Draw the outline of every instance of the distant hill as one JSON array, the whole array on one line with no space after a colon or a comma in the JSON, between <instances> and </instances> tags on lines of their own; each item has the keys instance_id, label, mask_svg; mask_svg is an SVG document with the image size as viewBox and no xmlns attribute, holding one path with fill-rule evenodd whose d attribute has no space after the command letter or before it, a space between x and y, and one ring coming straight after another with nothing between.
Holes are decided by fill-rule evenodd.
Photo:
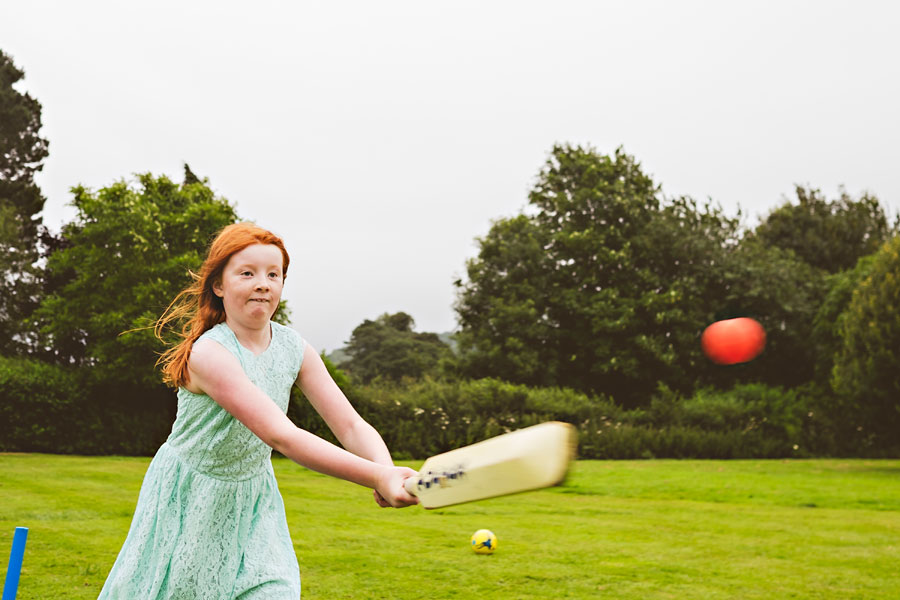
<instances>
[{"instance_id":1,"label":"distant hill","mask_svg":"<svg viewBox=\"0 0 900 600\"><path fill-rule=\"evenodd\" d=\"M338 365L343 362L350 359L349 355L345 352L344 348L340 348L331 352L326 355L329 360L336 365Z\"/></svg>"},{"instance_id":2,"label":"distant hill","mask_svg":"<svg viewBox=\"0 0 900 600\"><path fill-rule=\"evenodd\" d=\"M450 347L455 354L458 350L458 344L454 338L455 332L446 332L438 334L439 339Z\"/></svg>"},{"instance_id":3,"label":"distant hill","mask_svg":"<svg viewBox=\"0 0 900 600\"><path fill-rule=\"evenodd\" d=\"M345 348L341 347L331 352L326 355L329 360L336 365L338 365L343 362L349 360L350 356L346 353ZM457 353L458 345L455 339L453 338L454 332L451 331L438 334L439 339L450 347L453 352Z\"/></svg>"}]
</instances>

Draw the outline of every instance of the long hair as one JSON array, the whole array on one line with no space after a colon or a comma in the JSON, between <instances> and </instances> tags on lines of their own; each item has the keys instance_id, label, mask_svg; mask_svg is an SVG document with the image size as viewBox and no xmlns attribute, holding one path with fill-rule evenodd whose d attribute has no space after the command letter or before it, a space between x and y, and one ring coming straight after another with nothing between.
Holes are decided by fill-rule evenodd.
<instances>
[{"instance_id":1,"label":"long hair","mask_svg":"<svg viewBox=\"0 0 900 600\"><path fill-rule=\"evenodd\" d=\"M188 363L193 344L204 332L224 321L226 317L222 298L213 293L213 285L220 281L225 267L231 256L250 246L258 244L271 244L280 249L283 259L283 277L286 278L290 259L281 238L269 231L250 223L236 223L225 227L216 236L198 273L191 272L194 282L179 293L157 321L154 328L155 336L164 342L163 333L168 326L183 322L179 335L181 340L162 354L156 365L162 367L163 379L165 383L174 387L183 386L189 382Z\"/></svg>"}]
</instances>

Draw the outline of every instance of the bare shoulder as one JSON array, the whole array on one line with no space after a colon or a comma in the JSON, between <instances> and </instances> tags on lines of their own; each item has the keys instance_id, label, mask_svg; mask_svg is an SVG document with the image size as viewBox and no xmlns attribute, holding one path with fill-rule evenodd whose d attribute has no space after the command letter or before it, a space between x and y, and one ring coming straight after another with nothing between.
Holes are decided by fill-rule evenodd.
<instances>
[{"instance_id":1,"label":"bare shoulder","mask_svg":"<svg viewBox=\"0 0 900 600\"><path fill-rule=\"evenodd\" d=\"M190 377L190 382L184 387L193 393L213 395L213 388L233 377L243 373L237 360L232 353L219 343L210 339L200 339L193 344L188 364L188 370Z\"/></svg>"},{"instance_id":2,"label":"bare shoulder","mask_svg":"<svg viewBox=\"0 0 900 600\"><path fill-rule=\"evenodd\" d=\"M190 362L202 362L215 359L220 358L225 354L231 354L221 343L209 338L201 338L194 342L191 349Z\"/></svg>"},{"instance_id":3,"label":"bare shoulder","mask_svg":"<svg viewBox=\"0 0 900 600\"><path fill-rule=\"evenodd\" d=\"M324 370L327 374L327 370L321 357L311 344L305 343L303 350L303 357L301 363L301 367L298 373L297 382L298 384L302 382L304 378L308 378L311 374L320 373Z\"/></svg>"}]
</instances>

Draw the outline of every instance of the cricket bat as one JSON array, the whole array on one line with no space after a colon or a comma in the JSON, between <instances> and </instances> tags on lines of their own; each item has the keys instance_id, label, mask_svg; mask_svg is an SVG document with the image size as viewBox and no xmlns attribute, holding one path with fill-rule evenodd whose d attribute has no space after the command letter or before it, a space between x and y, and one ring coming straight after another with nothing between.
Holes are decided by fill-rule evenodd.
<instances>
[{"instance_id":1,"label":"cricket bat","mask_svg":"<svg viewBox=\"0 0 900 600\"><path fill-rule=\"evenodd\" d=\"M557 485L562 482L575 455L577 440L576 430L572 425L560 422L545 422L434 456L426 460L418 474L406 480L404 486L409 493L418 497L421 505L428 509L436 508Z\"/></svg>"}]
</instances>

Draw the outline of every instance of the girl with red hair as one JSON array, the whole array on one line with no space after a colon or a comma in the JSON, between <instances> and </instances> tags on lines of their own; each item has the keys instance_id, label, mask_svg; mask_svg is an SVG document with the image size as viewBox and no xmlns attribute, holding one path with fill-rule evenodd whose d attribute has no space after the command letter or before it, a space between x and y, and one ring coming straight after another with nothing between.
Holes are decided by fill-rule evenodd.
<instances>
[{"instance_id":1,"label":"girl with red hair","mask_svg":"<svg viewBox=\"0 0 900 600\"><path fill-rule=\"evenodd\" d=\"M395 466L379 433L361 418L331 378L317 352L292 329L270 321L278 307L290 259L280 237L249 223L226 226L215 238L194 284L180 293L157 323L157 336L170 324L183 321L182 340L160 357L165 381L178 389L178 411L171 433L148 467L128 535L100 595L100 599L299 599L300 575L270 457L273 448L303 466L371 488L379 506L404 507L418 502L402 485L415 471ZM295 426L286 416L292 385L297 384L346 450Z\"/></svg>"}]
</instances>

